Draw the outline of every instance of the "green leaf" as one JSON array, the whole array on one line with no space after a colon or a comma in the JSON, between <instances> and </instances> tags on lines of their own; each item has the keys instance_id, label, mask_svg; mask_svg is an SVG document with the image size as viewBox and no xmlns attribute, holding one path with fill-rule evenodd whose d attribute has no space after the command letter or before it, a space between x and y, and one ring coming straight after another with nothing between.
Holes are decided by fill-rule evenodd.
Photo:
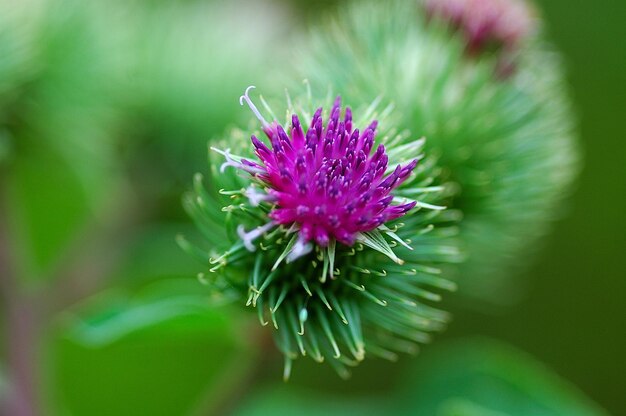
<instances>
[{"instance_id":1,"label":"green leaf","mask_svg":"<svg viewBox=\"0 0 626 416\"><path fill-rule=\"evenodd\" d=\"M148 285L139 294L132 296L117 292L99 294L91 303L78 312L65 314L63 321L67 329L65 335L77 343L90 347L100 347L115 343L127 337L144 336L152 332L160 333L201 331L206 327L221 334L226 339L232 338L230 323L222 313L212 307L205 288L195 279L164 279Z\"/></svg>"},{"instance_id":2,"label":"green leaf","mask_svg":"<svg viewBox=\"0 0 626 416\"><path fill-rule=\"evenodd\" d=\"M33 18L34 4L2 2L0 6L0 54L1 58L0 63L0 120L4 108L15 100L19 93L19 88L28 81L35 67L33 60L36 52L32 44L33 30L35 18Z\"/></svg>"},{"instance_id":3,"label":"green leaf","mask_svg":"<svg viewBox=\"0 0 626 416\"><path fill-rule=\"evenodd\" d=\"M180 2L145 8L140 4L131 6L128 15L136 17L126 24L133 29L133 43L128 46L138 82L131 83L127 92L135 121L130 123L131 132L150 141L149 146L138 146L138 152L152 151L163 160L158 169L169 172L168 180L173 176L185 182L192 173L206 166L205 141L223 133L225 126L237 120L247 120L250 114L242 110L237 100L251 80L260 81L269 73L261 68L270 68L276 54L270 59L266 52L270 47L278 54L273 42L282 35L285 19L273 19L279 11L270 6L259 8L242 7L240 2ZM246 23L252 20L256 22L254 29Z\"/></svg>"},{"instance_id":4,"label":"green leaf","mask_svg":"<svg viewBox=\"0 0 626 416\"><path fill-rule=\"evenodd\" d=\"M120 203L118 181L120 174L114 141L119 113L112 102L112 85L118 73L118 53L112 51L110 27L106 32L97 30L95 7L82 2L60 0L52 2L36 2L24 7L14 4L0 7L0 55L8 57L0 65L0 130L3 135L0 152L11 150L7 173L8 198L11 204L12 239L17 242L18 261L17 274L29 280L43 280L56 275L55 268L87 222L96 222L101 214L112 211L110 204ZM1 75L9 75L8 81Z\"/></svg>"},{"instance_id":5,"label":"green leaf","mask_svg":"<svg viewBox=\"0 0 626 416\"><path fill-rule=\"evenodd\" d=\"M100 295L90 304L64 316L52 342L51 398L59 413L82 415L186 415L215 401L225 388L230 388L250 369L252 355L247 347L238 341L231 322L219 309L210 307L202 286L196 280L168 279L150 285L134 296L119 294Z\"/></svg>"},{"instance_id":6,"label":"green leaf","mask_svg":"<svg viewBox=\"0 0 626 416\"><path fill-rule=\"evenodd\" d=\"M39 149L35 149L16 160L8 177L8 188L9 214L13 221L11 232L15 234L16 250L19 254L21 267L21 275L30 280L39 280L48 277L64 251L77 236L78 229L85 224L90 212L87 196L75 171L56 153L42 143Z\"/></svg>"},{"instance_id":7,"label":"green leaf","mask_svg":"<svg viewBox=\"0 0 626 416\"><path fill-rule=\"evenodd\" d=\"M260 391L244 402L243 406L234 414L238 416L262 416L266 415L283 416L293 415L306 416L332 416L355 415L365 416L386 414L387 404L386 399L382 397L349 397L319 393L318 391L304 389L289 385L275 385Z\"/></svg>"},{"instance_id":8,"label":"green leaf","mask_svg":"<svg viewBox=\"0 0 626 416\"><path fill-rule=\"evenodd\" d=\"M320 374L313 372L303 379L286 384L264 385L247 398L235 414L239 416L272 415L289 415L294 414L310 416L355 414L364 415L373 414L447 416L605 415L606 413L575 388L528 355L507 345L487 339L470 339L441 345L436 349L429 349L412 364L405 368L404 376L392 383L395 387L395 393L384 390L389 388L389 379L363 390L363 386L355 387L355 380L345 387L332 386L332 381L323 380ZM381 373L393 374L392 369L371 367L365 375L369 381L379 379ZM341 389L341 395L333 394L337 389Z\"/></svg>"},{"instance_id":9,"label":"green leaf","mask_svg":"<svg viewBox=\"0 0 626 416\"><path fill-rule=\"evenodd\" d=\"M190 261L189 255L179 248L175 238L179 233L194 236L195 231L189 224L175 223L160 223L143 228L139 230L135 239L129 246L120 267L115 275L118 279L133 286L142 285L157 279L195 276L198 271L197 263ZM198 290L197 282L192 279L188 279L194 286Z\"/></svg>"},{"instance_id":10,"label":"green leaf","mask_svg":"<svg viewBox=\"0 0 626 416\"><path fill-rule=\"evenodd\" d=\"M580 391L524 352L491 340L481 339L458 342L426 353L417 360L396 401L399 405L398 410L395 414L418 414L443 416L508 415L605 415L604 411L583 395Z\"/></svg>"}]
</instances>

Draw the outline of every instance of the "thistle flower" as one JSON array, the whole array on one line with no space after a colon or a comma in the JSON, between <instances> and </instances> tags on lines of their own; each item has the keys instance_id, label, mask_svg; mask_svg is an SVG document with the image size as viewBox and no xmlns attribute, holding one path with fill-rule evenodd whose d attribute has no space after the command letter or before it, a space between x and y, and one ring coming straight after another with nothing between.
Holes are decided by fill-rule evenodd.
<instances>
[{"instance_id":1,"label":"thistle flower","mask_svg":"<svg viewBox=\"0 0 626 416\"><path fill-rule=\"evenodd\" d=\"M453 290L454 284L440 276L441 270L436 266L460 259L454 240L457 212L444 210L438 203L449 196L449 187L434 184L437 171L434 161L422 156L423 139L409 140L407 132L399 133L387 127L380 135L378 121L367 120L377 116L382 123L388 122L390 106L378 114L376 101L355 121L350 107L342 110L339 96L327 112L321 106L313 111L309 103L296 109L290 97L287 123L267 122L250 97L248 88L240 101L247 104L260 122L266 142L253 133L248 146L244 134L233 133L228 141L229 149L212 147L210 187L205 190L200 174L195 178L195 192L185 197L185 206L210 243L210 254L181 238L178 243L209 265L209 273L200 277L218 295L238 300L256 309L261 325L272 323L275 342L285 356L285 377L289 376L293 359L307 355L320 362L327 360L342 376L348 376L347 366L354 366L369 354L395 360L398 352L416 352L418 343L429 341L429 332L442 329L448 315L427 304L441 298L425 286ZM214 208L224 196L233 202L219 210ZM216 153L223 158L219 171L213 159ZM266 102L262 100L268 113L273 114Z\"/></svg>"},{"instance_id":2,"label":"thistle flower","mask_svg":"<svg viewBox=\"0 0 626 416\"><path fill-rule=\"evenodd\" d=\"M529 4L524 0L426 0L424 6L428 21L440 21L451 26L460 33L465 40L467 53L475 57L493 51L497 57L495 72L499 79L506 79L514 74L517 64L517 56L524 42L528 40L536 31L536 20Z\"/></svg>"},{"instance_id":3,"label":"thistle flower","mask_svg":"<svg viewBox=\"0 0 626 416\"><path fill-rule=\"evenodd\" d=\"M444 179L458 183L461 190L449 205L463 210L461 237L469 260L462 266L463 282L460 293L468 297L497 304L507 303L519 297L519 284L511 280L521 268L531 264L530 258L561 206L562 198L568 194L578 167L578 152L569 99L559 56L544 39L539 20L535 20L531 32L517 30L512 38L481 28L480 39L499 37L500 41L515 44L515 71L505 78L498 76L502 63L501 54L483 49L468 60L467 38L452 30L445 19L428 19L423 1L399 0L392 3L374 2L355 2L345 6L337 16L311 30L311 40L308 46L299 45L292 76L294 86L304 77L310 80L313 91L329 88L344 92L343 98L351 102L359 102L381 94L385 101L394 103L398 109L395 127L421 132L427 137L426 152L440 156L438 162L444 170ZM524 14L517 11L515 0L498 1L499 19L511 26L526 25ZM462 4L465 22L475 0L441 0L442 4ZM484 0L485 5L497 2Z\"/></svg>"},{"instance_id":4,"label":"thistle flower","mask_svg":"<svg viewBox=\"0 0 626 416\"><path fill-rule=\"evenodd\" d=\"M448 22L462 32L466 37L468 48L471 52L477 53L489 45L493 45L511 50L516 47L535 30L535 22L528 4L523 0L425 0L426 12L429 18L441 19Z\"/></svg>"},{"instance_id":5,"label":"thistle flower","mask_svg":"<svg viewBox=\"0 0 626 416\"><path fill-rule=\"evenodd\" d=\"M304 254L310 250L309 241L313 240L321 247L327 247L331 239L352 247L360 234L371 231L384 224L402 216L416 205L415 201L391 207L393 197L390 193L407 179L417 164L416 158L403 167L398 165L390 175L384 176L387 169L388 157L382 144L371 154L378 122L374 121L360 133L358 127L353 130L351 109L346 107L344 118L340 121L340 97L337 97L330 112L330 121L324 127L321 107L317 109L305 134L296 113L292 117L290 138L280 124L269 125L264 122L264 131L273 147L272 151L254 135L251 139L261 164L242 159L238 167L250 173L261 185L269 188L267 195L253 195L252 204L258 204L258 200L274 201L275 205L268 216L274 221L269 224L295 225L299 238L292 253ZM244 235L240 235L247 248L252 249L249 239ZM246 92L242 99L254 107Z\"/></svg>"}]
</instances>

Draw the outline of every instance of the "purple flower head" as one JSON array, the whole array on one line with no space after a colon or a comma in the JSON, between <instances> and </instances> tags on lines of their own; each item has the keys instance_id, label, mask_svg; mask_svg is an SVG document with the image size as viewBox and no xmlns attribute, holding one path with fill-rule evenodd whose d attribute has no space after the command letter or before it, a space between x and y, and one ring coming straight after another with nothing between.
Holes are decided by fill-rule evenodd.
<instances>
[{"instance_id":1,"label":"purple flower head","mask_svg":"<svg viewBox=\"0 0 626 416\"><path fill-rule=\"evenodd\" d=\"M399 218L415 206L416 202L394 205L392 191L407 179L417 164L417 158L403 166L398 165L392 170L388 168L388 158L384 146L380 143L374 151L377 121L373 121L363 130L354 127L351 109L347 106L342 116L341 99L337 97L325 122L320 108L315 112L307 130L302 126L299 118L295 113L287 130L276 122L270 124L265 121L247 95L248 89L242 99L248 103L263 125L263 130L269 141L270 147L253 135L251 139L259 162L242 159L238 162L227 159L226 165L232 165L249 172L267 191L266 195L253 188L245 192L251 202L269 201L273 203L269 216L274 223L295 227L299 233L298 250L303 252L311 248L306 244L312 241L325 248L332 239L349 246L354 244L360 233L372 231L386 222ZM247 242L246 235L243 231L239 234Z\"/></svg>"},{"instance_id":2,"label":"purple flower head","mask_svg":"<svg viewBox=\"0 0 626 416\"><path fill-rule=\"evenodd\" d=\"M513 49L534 30L535 23L529 5L523 0L426 0L425 7L429 16L445 20L449 22L463 32L467 40L468 49L470 53L476 53L481 51L490 44L504 47L509 50Z\"/></svg>"},{"instance_id":3,"label":"purple flower head","mask_svg":"<svg viewBox=\"0 0 626 416\"><path fill-rule=\"evenodd\" d=\"M416 170L417 161L423 157L424 138L411 139L407 131L380 130L387 148L375 142L378 124L375 120L362 129L361 120L369 121L367 115L354 119L351 108L342 108L339 97L327 110L310 108L313 95L307 91L307 101L287 97L289 109L286 123L277 122L272 110L261 97L263 105L272 118L269 123L248 96L250 86L241 98L241 104L247 104L260 122L265 137L251 136L252 147L243 135L234 132L229 141L238 152L211 148L224 157L219 173L211 158L210 189L204 189L201 174L194 177L194 192L186 195L184 204L212 246L209 252L180 237L180 246L208 266L208 274L199 276L220 299L238 299L256 310L261 326L272 324L275 343L285 357L284 377L289 378L293 360L300 356L308 356L319 362L328 361L343 378L349 375L348 365L352 367L370 355L396 360L396 353L416 351L416 343L427 341L429 332L442 328L447 319L445 314L430 306L421 306L420 297L434 301L438 296L421 285L454 288L451 283L443 280L434 264L460 257L448 239L455 232L431 233L435 227L448 227L454 216L437 214L446 208L441 203L450 196L446 187L437 183L438 168L431 158ZM379 103L377 99L367 108L367 114L374 114ZM381 113L381 126L391 108L389 104Z\"/></svg>"}]
</instances>

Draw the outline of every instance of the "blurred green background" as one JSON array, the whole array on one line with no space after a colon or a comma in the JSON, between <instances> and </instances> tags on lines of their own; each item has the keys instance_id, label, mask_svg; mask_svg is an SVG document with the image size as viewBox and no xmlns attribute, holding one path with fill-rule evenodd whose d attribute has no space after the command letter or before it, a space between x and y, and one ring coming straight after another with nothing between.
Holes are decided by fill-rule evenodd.
<instances>
[{"instance_id":1,"label":"blurred green background","mask_svg":"<svg viewBox=\"0 0 626 416\"><path fill-rule=\"evenodd\" d=\"M626 349L626 217L626 129L622 121L626 108L626 2L606 0L593 2L553 0L537 1L545 17L552 40L563 52L578 118L584 157L584 166L565 216L555 226L538 261L524 277L529 285L529 292L516 307L492 317L476 314L458 313L447 336L475 333L488 334L513 343L541 358L560 374L573 381L594 399L616 414L626 413L623 382L626 371L626 361L620 356Z\"/></svg>"},{"instance_id":2,"label":"blurred green background","mask_svg":"<svg viewBox=\"0 0 626 416\"><path fill-rule=\"evenodd\" d=\"M206 142L248 118L236 100L247 85L263 81L263 74L287 59L286 39L333 8L335 1L181 1L83 2L70 0L13 2L0 1L0 269L3 343L0 352L0 402L35 403L40 414L77 415L295 414L417 414L601 414L600 407L614 414L625 414L626 334L626 127L626 1L593 1L539 0L552 39L563 52L579 122L585 162L576 191L538 258L524 277L519 302L502 310L468 309L449 301L455 321L419 359L403 358L400 365L371 361L356 370L350 382L340 381L331 369L299 361L289 384L280 382L282 360L238 309L209 309L203 288L193 277L199 269L174 243L175 234L194 232L180 205L180 194L190 186L192 174L205 168ZM35 386L37 392L19 397L9 381Z\"/></svg>"}]
</instances>

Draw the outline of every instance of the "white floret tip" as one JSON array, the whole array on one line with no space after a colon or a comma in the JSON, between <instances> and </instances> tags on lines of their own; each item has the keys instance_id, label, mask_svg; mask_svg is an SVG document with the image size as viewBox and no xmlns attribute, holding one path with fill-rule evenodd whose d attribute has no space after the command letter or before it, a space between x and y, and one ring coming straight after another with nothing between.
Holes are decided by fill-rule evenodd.
<instances>
[{"instance_id":1,"label":"white floret tip","mask_svg":"<svg viewBox=\"0 0 626 416\"><path fill-rule=\"evenodd\" d=\"M246 232L244 226L240 224L237 228L237 233L246 248L247 249L252 252L256 250L256 246L252 243L259 237L276 226L276 225L272 220L266 224L262 226L256 228L250 231Z\"/></svg>"}]
</instances>

